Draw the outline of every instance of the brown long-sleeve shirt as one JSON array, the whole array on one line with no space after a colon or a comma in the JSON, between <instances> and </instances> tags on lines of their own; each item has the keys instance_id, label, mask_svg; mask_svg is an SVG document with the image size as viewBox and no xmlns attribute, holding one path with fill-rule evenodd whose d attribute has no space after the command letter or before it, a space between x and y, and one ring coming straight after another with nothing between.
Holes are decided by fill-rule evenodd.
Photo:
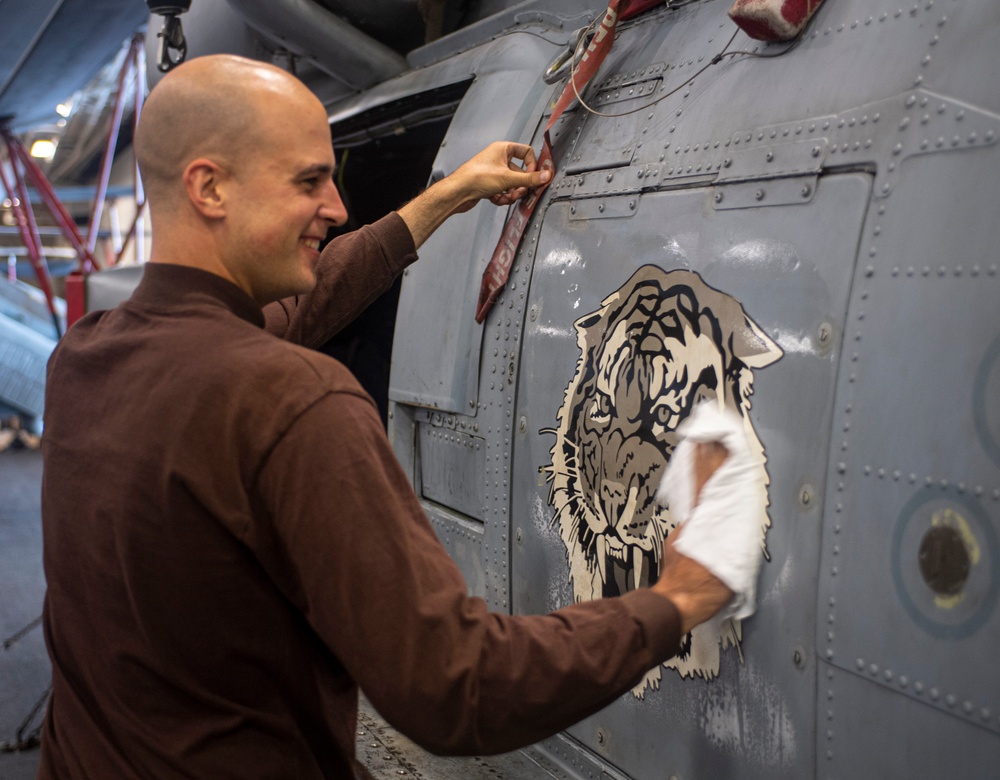
<instances>
[{"instance_id":1,"label":"brown long-sleeve shirt","mask_svg":"<svg viewBox=\"0 0 1000 780\"><path fill-rule=\"evenodd\" d=\"M468 597L462 576L438 542L389 447L374 405L340 363L273 335L312 343L322 308L344 320L414 256L395 216L328 250L316 296L270 308L266 317L246 294L224 279L196 269L151 264L133 297L114 311L91 314L69 330L49 366L43 494L44 556L48 587L44 625L53 667L53 692L44 731L41 778L351 778L358 685L389 722L432 750L463 753L502 751L543 738L611 701L678 648L680 622L672 603L648 591L570 607L548 616L519 618L489 613L481 600Z\"/></svg>"}]
</instances>

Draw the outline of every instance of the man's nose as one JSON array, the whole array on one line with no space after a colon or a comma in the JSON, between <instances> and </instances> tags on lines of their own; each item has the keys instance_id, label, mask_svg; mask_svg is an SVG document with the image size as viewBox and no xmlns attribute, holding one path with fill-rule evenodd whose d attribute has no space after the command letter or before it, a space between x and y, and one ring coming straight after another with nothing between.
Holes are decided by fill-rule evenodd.
<instances>
[{"instance_id":1,"label":"man's nose","mask_svg":"<svg viewBox=\"0 0 1000 780\"><path fill-rule=\"evenodd\" d=\"M336 185L330 180L319 212L320 217L328 221L334 226L338 227L344 225L347 220L347 211Z\"/></svg>"}]
</instances>

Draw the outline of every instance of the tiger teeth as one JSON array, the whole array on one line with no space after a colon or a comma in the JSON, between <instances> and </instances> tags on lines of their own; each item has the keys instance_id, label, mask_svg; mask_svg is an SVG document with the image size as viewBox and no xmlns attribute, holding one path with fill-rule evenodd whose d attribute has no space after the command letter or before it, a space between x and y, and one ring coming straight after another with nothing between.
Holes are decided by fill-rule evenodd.
<instances>
[{"instance_id":1,"label":"tiger teeth","mask_svg":"<svg viewBox=\"0 0 1000 780\"><path fill-rule=\"evenodd\" d=\"M603 535L597 536L597 558L600 576L602 583L607 583L607 538Z\"/></svg>"},{"instance_id":2,"label":"tiger teeth","mask_svg":"<svg viewBox=\"0 0 1000 780\"><path fill-rule=\"evenodd\" d=\"M641 548L637 547L633 547L633 569L634 587L638 590L641 586L645 562L645 557Z\"/></svg>"}]
</instances>

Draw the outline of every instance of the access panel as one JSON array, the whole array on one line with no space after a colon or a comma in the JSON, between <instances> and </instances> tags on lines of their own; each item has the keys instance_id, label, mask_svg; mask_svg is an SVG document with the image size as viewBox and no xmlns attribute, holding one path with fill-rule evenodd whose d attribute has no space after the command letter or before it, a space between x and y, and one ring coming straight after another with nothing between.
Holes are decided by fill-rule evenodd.
<instances>
[{"instance_id":1,"label":"access panel","mask_svg":"<svg viewBox=\"0 0 1000 780\"><path fill-rule=\"evenodd\" d=\"M760 528L763 562L758 614L746 621L696 629L685 641L683 652L602 713L571 729L570 734L599 761L591 774L599 778L602 764L631 777L804 777L814 768L816 567L819 555L822 498L841 341L858 242L870 195L870 176L854 172L812 180L808 192L750 207L734 207L713 187L554 201L544 215L527 299L515 416L518 422L513 454L511 599L516 613L540 613L575 601L615 595L649 583L658 575L663 537L678 521L652 498L677 440L676 428L699 400L719 402L740 413L768 484L768 522ZM575 750L563 739L549 743L557 754Z\"/></svg>"}]
</instances>

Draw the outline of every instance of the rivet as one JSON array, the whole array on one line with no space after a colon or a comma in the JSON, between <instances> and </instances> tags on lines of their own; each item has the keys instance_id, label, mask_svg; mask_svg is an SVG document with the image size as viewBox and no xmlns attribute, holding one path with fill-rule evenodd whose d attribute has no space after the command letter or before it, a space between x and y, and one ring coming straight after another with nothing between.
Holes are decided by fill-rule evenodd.
<instances>
[{"instance_id":1,"label":"rivet","mask_svg":"<svg viewBox=\"0 0 1000 780\"><path fill-rule=\"evenodd\" d=\"M754 196L756 200L760 201L764 199L765 194L763 190L761 189L756 190L756 191Z\"/></svg>"}]
</instances>

